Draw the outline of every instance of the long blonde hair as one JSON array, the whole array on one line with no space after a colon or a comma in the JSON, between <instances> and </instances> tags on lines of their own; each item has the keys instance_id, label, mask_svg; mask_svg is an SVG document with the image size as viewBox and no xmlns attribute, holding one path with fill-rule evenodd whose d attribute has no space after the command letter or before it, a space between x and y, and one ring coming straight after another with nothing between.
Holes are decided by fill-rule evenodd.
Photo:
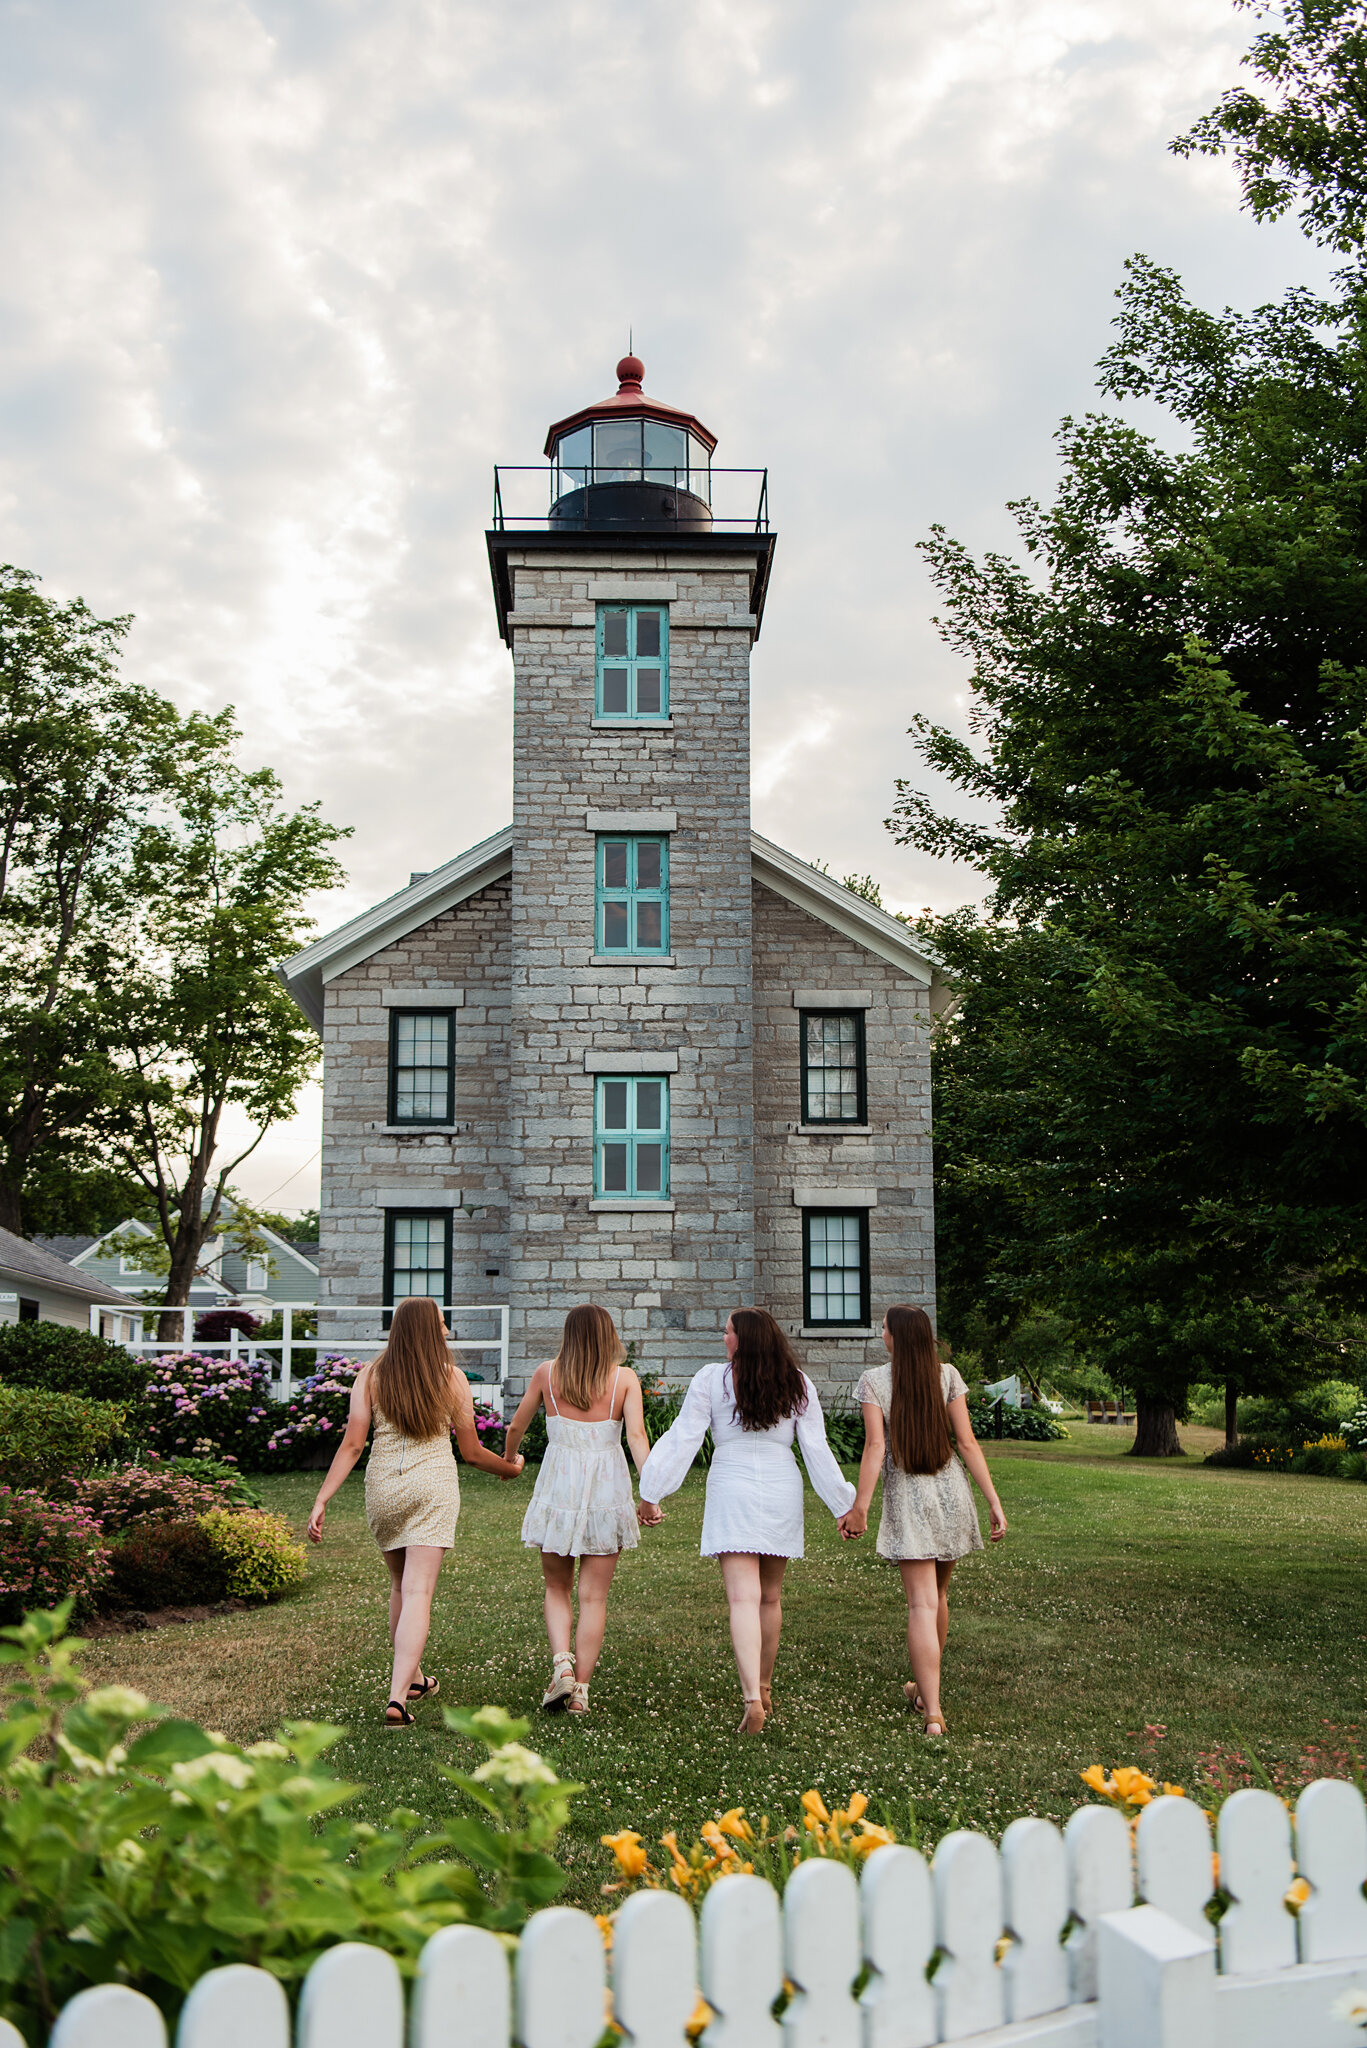
<instances>
[{"instance_id":1,"label":"long blonde hair","mask_svg":"<svg viewBox=\"0 0 1367 2048\"><path fill-rule=\"evenodd\" d=\"M388 1343L373 1364L371 1385L374 1404L390 1423L416 1439L432 1439L450 1431L453 1411L452 1361L440 1307L429 1297L410 1297L399 1302L394 1310Z\"/></svg>"},{"instance_id":2,"label":"long blonde hair","mask_svg":"<svg viewBox=\"0 0 1367 2048\"><path fill-rule=\"evenodd\" d=\"M570 1311L564 1323L560 1348L552 1362L559 1398L568 1406L587 1411L605 1391L609 1374L626 1360L626 1351L609 1311L594 1304L580 1304Z\"/></svg>"}]
</instances>

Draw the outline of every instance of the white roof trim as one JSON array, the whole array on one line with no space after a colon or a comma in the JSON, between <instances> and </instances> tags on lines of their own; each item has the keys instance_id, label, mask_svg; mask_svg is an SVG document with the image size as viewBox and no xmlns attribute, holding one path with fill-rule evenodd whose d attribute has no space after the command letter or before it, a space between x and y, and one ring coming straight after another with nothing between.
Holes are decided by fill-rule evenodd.
<instances>
[{"instance_id":1,"label":"white roof trim","mask_svg":"<svg viewBox=\"0 0 1367 2048\"><path fill-rule=\"evenodd\" d=\"M323 1025L323 985L512 871L512 827L508 826L326 936L278 967L276 972L320 1035Z\"/></svg>"},{"instance_id":2,"label":"white roof trim","mask_svg":"<svg viewBox=\"0 0 1367 2048\"><path fill-rule=\"evenodd\" d=\"M751 837L752 859L755 878L787 900L853 940L926 987L933 983L939 963L913 937L906 925L852 893L840 883L752 831Z\"/></svg>"},{"instance_id":3,"label":"white roof trim","mask_svg":"<svg viewBox=\"0 0 1367 2048\"><path fill-rule=\"evenodd\" d=\"M316 1030L323 1031L323 985L512 871L513 830L510 825L326 936L278 967L277 973ZM865 902L836 881L756 833L751 833L752 872L766 886L924 986L939 982L938 964L899 920Z\"/></svg>"}]
</instances>

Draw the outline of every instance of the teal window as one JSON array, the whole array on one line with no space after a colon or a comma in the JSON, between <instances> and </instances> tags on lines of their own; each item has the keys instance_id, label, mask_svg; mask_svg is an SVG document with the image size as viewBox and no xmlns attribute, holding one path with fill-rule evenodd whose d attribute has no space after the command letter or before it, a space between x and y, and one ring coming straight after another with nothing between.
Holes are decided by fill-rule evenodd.
<instances>
[{"instance_id":1,"label":"teal window","mask_svg":"<svg viewBox=\"0 0 1367 2048\"><path fill-rule=\"evenodd\" d=\"M600 835L597 841L596 914L596 950L602 954L617 954L627 957L665 954L669 944L668 892L668 840L664 837L613 836Z\"/></svg>"},{"instance_id":2,"label":"teal window","mask_svg":"<svg viewBox=\"0 0 1367 2048\"><path fill-rule=\"evenodd\" d=\"M659 1077L601 1076L596 1080L594 1188L595 1196L663 1200L669 1193L668 1080Z\"/></svg>"},{"instance_id":3,"label":"teal window","mask_svg":"<svg viewBox=\"0 0 1367 2048\"><path fill-rule=\"evenodd\" d=\"M809 1208L803 1212L804 1244L804 1319L811 1326L868 1326L870 1310L868 1211L822 1211Z\"/></svg>"},{"instance_id":4,"label":"teal window","mask_svg":"<svg viewBox=\"0 0 1367 2048\"><path fill-rule=\"evenodd\" d=\"M644 721L668 716L668 610L662 606L597 606L597 664L596 709L598 716Z\"/></svg>"}]
</instances>

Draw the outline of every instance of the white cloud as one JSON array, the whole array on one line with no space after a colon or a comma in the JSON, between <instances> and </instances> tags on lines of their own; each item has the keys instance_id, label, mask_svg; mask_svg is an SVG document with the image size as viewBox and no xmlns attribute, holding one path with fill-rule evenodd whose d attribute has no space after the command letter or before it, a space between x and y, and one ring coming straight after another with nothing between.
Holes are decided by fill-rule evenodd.
<instances>
[{"instance_id":1,"label":"white cloud","mask_svg":"<svg viewBox=\"0 0 1367 2048\"><path fill-rule=\"evenodd\" d=\"M1137 247L1176 264L1205 299L1251 302L1321 268L1291 231L1251 227L1224 166L1175 162L1164 145L1233 79L1250 26L1222 0L849 0L701 0L683 9L618 0L348 0L122 0L10 0L0 101L0 406L0 553L104 610L137 613L129 666L188 705L238 704L249 754L278 766L290 793L355 826L349 890L322 913L331 923L501 824L510 809L510 676L493 619L483 541L494 461L537 461L547 421L605 390L631 324L655 392L696 411L722 436L721 461L768 465L779 552L754 677L757 826L839 871L872 871L897 903L961 901L973 879L898 850L883 829L895 775L916 772L905 728L917 708L962 724L962 670L937 642L915 543L937 517L975 546L1009 539L1004 500L1049 485L1056 418L1088 403L1123 257ZM294 1134L262 1147L254 1192L298 1161Z\"/></svg>"}]
</instances>

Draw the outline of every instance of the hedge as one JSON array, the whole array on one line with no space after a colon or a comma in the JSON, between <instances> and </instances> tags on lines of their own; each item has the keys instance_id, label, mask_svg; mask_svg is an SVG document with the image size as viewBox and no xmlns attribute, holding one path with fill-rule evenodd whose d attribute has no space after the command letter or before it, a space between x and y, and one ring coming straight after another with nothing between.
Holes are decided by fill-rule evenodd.
<instances>
[{"instance_id":1,"label":"hedge","mask_svg":"<svg viewBox=\"0 0 1367 2048\"><path fill-rule=\"evenodd\" d=\"M126 1419L124 1407L33 1387L0 1384L0 1483L48 1491L67 1478L82 1477L111 1450L123 1434Z\"/></svg>"}]
</instances>

